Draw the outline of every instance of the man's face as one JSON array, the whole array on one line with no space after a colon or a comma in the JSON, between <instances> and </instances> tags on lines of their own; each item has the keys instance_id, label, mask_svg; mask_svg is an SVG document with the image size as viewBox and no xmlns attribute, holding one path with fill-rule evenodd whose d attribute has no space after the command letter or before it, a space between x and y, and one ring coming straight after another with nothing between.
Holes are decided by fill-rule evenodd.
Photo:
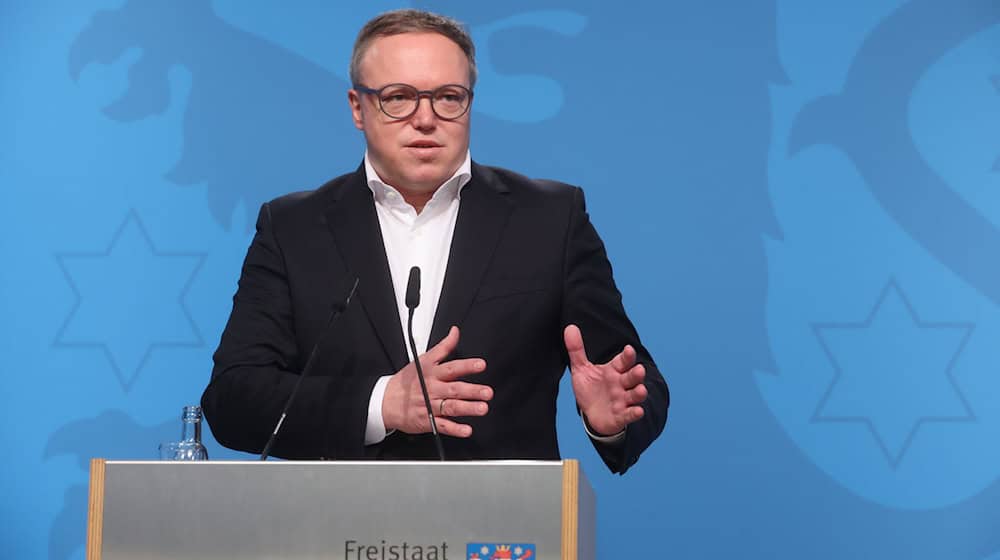
<instances>
[{"instance_id":1,"label":"man's face","mask_svg":"<svg viewBox=\"0 0 1000 560\"><path fill-rule=\"evenodd\" d=\"M469 145L470 112L455 120L442 120L433 113L428 96L421 98L416 113L405 119L394 119L381 112L376 94L362 94L352 89L348 94L355 126L365 133L370 161L383 180L398 189L423 193L432 192L451 176L463 162ZM431 33L407 33L377 38L371 43L360 64L361 85L375 89L394 83L405 83L422 90L432 90L445 84L459 84L470 88L468 59L457 44L442 35Z\"/></svg>"}]
</instances>

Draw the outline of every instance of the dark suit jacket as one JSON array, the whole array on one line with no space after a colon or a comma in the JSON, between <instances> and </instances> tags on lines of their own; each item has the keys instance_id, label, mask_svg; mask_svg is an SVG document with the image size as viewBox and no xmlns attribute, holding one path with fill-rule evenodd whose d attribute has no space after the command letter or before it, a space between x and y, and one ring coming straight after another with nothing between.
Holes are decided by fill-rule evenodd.
<instances>
[{"instance_id":1,"label":"dark suit jacket","mask_svg":"<svg viewBox=\"0 0 1000 560\"><path fill-rule=\"evenodd\" d=\"M285 458L400 459L436 457L431 436L392 433L381 443L366 447L363 442L370 396L378 377L395 373L409 362L375 208L362 166L357 172L336 178L314 191L283 196L262 206L234 300L233 310L217 351L212 378L201 400L215 439L228 447L257 453L262 449L314 345L318 344L314 371L306 378L274 447L274 454ZM628 427L623 444L594 444L611 470L623 473L663 429L669 400L666 384L624 312L603 245L587 216L581 189L560 183L532 180L508 171L473 164L471 181L464 187L444 283L430 338L430 347L442 339L452 324L462 329L455 357L483 357L488 370L468 380L493 386L494 394L487 417L463 419L474 428L471 439L443 438L448 459L557 459L556 396L568 359L562 339L563 326L573 322L581 328L590 360L601 364L632 343L646 369L648 394L644 418ZM361 281L353 302L328 331L323 332L330 310L347 292L356 277Z\"/></svg>"}]
</instances>

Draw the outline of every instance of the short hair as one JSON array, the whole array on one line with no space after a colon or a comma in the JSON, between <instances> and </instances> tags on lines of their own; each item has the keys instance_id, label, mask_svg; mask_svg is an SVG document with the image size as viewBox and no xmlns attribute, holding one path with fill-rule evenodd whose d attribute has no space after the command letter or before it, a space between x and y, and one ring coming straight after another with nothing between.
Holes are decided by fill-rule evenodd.
<instances>
[{"instance_id":1,"label":"short hair","mask_svg":"<svg viewBox=\"0 0 1000 560\"><path fill-rule=\"evenodd\" d=\"M469 82L470 88L474 87L477 76L475 57L475 47L471 37L463 25L452 18L425 11L413 9L400 9L383 13L368 21L360 31L354 43L349 70L349 75L353 85L361 85L360 66L363 57L374 40L380 37L409 33L436 33L444 36L456 43L467 57L469 64Z\"/></svg>"}]
</instances>

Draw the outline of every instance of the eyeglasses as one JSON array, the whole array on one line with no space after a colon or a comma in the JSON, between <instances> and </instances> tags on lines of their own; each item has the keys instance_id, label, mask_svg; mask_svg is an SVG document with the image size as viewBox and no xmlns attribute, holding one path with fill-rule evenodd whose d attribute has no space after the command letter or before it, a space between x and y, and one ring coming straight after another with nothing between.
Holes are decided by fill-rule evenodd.
<instances>
[{"instance_id":1,"label":"eyeglasses","mask_svg":"<svg viewBox=\"0 0 1000 560\"><path fill-rule=\"evenodd\" d=\"M380 108L388 117L395 119L407 119L417 111L421 97L428 97L433 111L436 116L444 120L454 120L460 118L468 111L473 94L471 90L463 86L455 84L444 85L432 90L419 90L409 84L390 84L378 89L374 89L354 84L354 89L360 93L373 94L377 96Z\"/></svg>"}]
</instances>

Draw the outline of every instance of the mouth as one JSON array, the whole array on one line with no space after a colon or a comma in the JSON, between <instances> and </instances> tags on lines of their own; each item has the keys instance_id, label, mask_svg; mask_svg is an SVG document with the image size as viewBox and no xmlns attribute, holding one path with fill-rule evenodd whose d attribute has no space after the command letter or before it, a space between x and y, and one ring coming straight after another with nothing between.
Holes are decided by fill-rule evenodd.
<instances>
[{"instance_id":1,"label":"mouth","mask_svg":"<svg viewBox=\"0 0 1000 560\"><path fill-rule=\"evenodd\" d=\"M441 148L442 146L434 141L424 140L419 140L407 144L406 147L410 148L421 149Z\"/></svg>"},{"instance_id":2,"label":"mouth","mask_svg":"<svg viewBox=\"0 0 1000 560\"><path fill-rule=\"evenodd\" d=\"M432 141L425 141L421 140L406 144L405 148L418 157L423 158L434 157L444 146Z\"/></svg>"}]
</instances>

